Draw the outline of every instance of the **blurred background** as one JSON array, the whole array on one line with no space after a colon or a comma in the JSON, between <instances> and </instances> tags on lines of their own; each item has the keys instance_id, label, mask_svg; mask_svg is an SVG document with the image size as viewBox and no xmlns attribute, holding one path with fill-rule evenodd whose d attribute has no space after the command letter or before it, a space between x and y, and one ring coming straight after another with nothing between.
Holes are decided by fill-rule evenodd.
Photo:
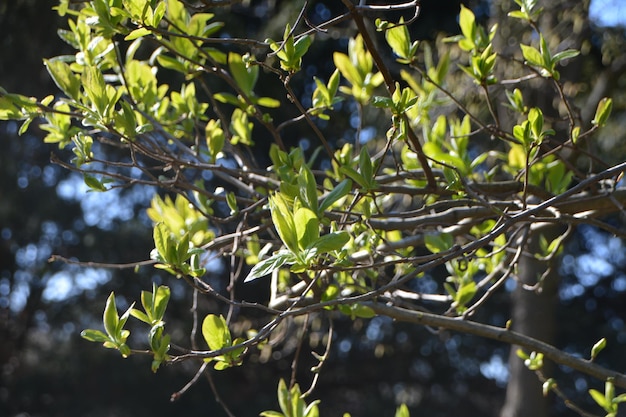
<instances>
[{"instance_id":1,"label":"blurred background","mask_svg":"<svg viewBox=\"0 0 626 417\"><path fill-rule=\"evenodd\" d=\"M165 367L153 375L148 357L121 358L117 353L80 339L79 332L88 327L99 329L105 298L113 290L120 298L119 308L127 308L123 301L137 299L141 290L149 290L153 281L169 285L173 291L167 318L170 328L178 327L181 339L190 326L190 291L180 282L168 279L149 267L134 270L101 268L99 263L128 263L148 259L153 245L149 218L144 214L153 190L137 188L100 194L87 192L81 177L50 163L51 152L67 160L67 151L41 143L42 133L34 125L21 137L16 122L0 122L0 415L15 417L131 417L170 415L200 416L225 414L211 390L209 380L202 379L175 403L169 399L193 377L198 364ZM397 404L407 402L414 415L445 416L498 416L504 401L508 375L508 346L457 334L432 335L425 329L399 325L382 318L337 322L335 348L312 398L320 398L322 415L333 416L350 411L354 417L392 415ZM626 254L622 240L587 226L578 230L565 249L559 270L561 278L555 344L571 353L586 353L600 337L607 337L609 343L598 362L625 372L626 325ZM576 77L571 88L581 108L594 97L599 81L605 82L604 95L614 96L614 119L596 145L607 160L622 160L626 154L623 124L626 117L624 61L626 16L621 0L608 1L594 0L579 11L586 28L581 35L584 54L576 62ZM74 53L55 33L67 23L52 10L56 0L0 0L0 85L8 91L41 97L58 92L44 68L41 58ZM247 366L211 374L221 398L236 416L256 415L261 410L276 409L275 388L280 377L289 378L293 349L286 347L273 353L272 360L253 354ZM241 31L238 35L262 40L272 34L275 39L281 37L284 17L273 21L266 16L289 16L298 11L302 1L243 1L219 18ZM434 39L440 34L456 34L460 1L423 1L423 13L411 29L414 38ZM600 388L597 382L559 368L564 391L594 410L585 393L591 387ZM500 10L513 8L513 1L467 1L483 22L500 19ZM509 317L510 299L507 292L495 297L482 314L486 322L503 323ZM311 20L324 20L337 12L340 1L318 1ZM318 63L305 71L327 79L331 64ZM53 255L94 263L88 266L47 261ZM552 406L552 416L574 415L557 400ZM558 0L549 7L552 13L573 9L567 1ZM609 220L617 227L624 227L622 216L616 215ZM303 379L309 378L306 356L302 358ZM348 138L352 127L342 126Z\"/></svg>"}]
</instances>

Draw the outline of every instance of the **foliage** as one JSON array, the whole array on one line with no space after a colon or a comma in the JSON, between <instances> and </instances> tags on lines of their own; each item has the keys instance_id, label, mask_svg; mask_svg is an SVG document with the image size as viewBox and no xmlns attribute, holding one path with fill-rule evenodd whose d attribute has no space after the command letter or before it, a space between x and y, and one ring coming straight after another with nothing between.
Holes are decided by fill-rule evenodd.
<instances>
[{"instance_id":1,"label":"foliage","mask_svg":"<svg viewBox=\"0 0 626 417\"><path fill-rule=\"evenodd\" d=\"M206 314L200 329L209 350L173 344L165 320L170 293L168 286L156 286L140 295L143 312L130 306L120 317L113 292L106 301L102 330L86 329L81 336L119 351L123 356L150 355L154 372L163 364L196 359L219 370L241 365L252 348L262 348L288 319L312 316L362 318L384 316L416 324L451 329L520 345L533 353L517 352L531 371L541 371L547 359L606 381L605 395L591 389L590 396L611 416L624 396L614 396L614 384L626 389L626 377L516 333L475 321L476 313L514 274L523 257L534 256L548 262L556 257L567 232L553 239L542 236L541 253L529 253L529 234L540 234L549 225L603 224L596 218L619 209L625 197L615 182L626 162L599 169L583 145L609 118L613 100L602 98L590 123L580 122L560 80L560 64L579 55L577 50L554 51L536 24L541 12L534 1L520 0L509 15L536 30L536 44L522 44L514 57L504 55L494 43L498 28L484 29L469 9L462 6L459 18L461 34L439 43L437 55L430 45L412 40L405 20L375 22L385 44L377 44L365 26L364 11L392 11L393 6L358 6L344 0L345 15L358 29L347 41L347 51L333 51L329 81L307 76L302 69L308 54L341 19L331 19L317 26L319 33L307 30L302 19L285 23L282 41L230 38L210 5L191 7L180 0L96 0L77 4L61 1L57 12L68 17L68 28L59 34L77 53L45 60L46 69L63 95L36 99L0 90L0 119L21 120L23 133L33 121L43 119L44 141L73 152L68 168L80 172L90 190L102 192L139 183L153 186L166 196L155 194L147 214L154 223L152 264L222 304L227 314ZM304 394L293 377L288 386L281 378L278 387L279 411L263 411L264 416L318 416L317 402L305 403L316 382ZM525 99L518 86L530 79L555 90L564 110L557 117ZM353 103L358 126L354 139L339 147L320 126L344 115L339 108ZM247 285L269 275L270 301L264 305L237 298L233 283ZM228 295L215 290L205 278L215 256L230 260ZM304 123L318 147L314 152L292 146L285 127ZM365 110L386 120L386 136L361 142ZM127 322L131 316L148 327L148 349L129 348ZM237 326L235 309L252 309L264 316L264 323L244 334ZM483 108L473 112L470 100L448 86L448 79L464 76ZM443 266L448 274L433 291L423 292L417 283ZM515 62L523 77L507 80L499 67ZM264 82L282 86L271 97L259 92ZM498 115L507 105L514 123L508 127ZM107 159L108 147L124 153L124 159ZM298 90L300 85L310 85L311 99ZM571 153L583 160L583 169L571 162ZM313 373L319 373L327 355L321 355ZM592 348L592 359L605 347L601 342ZM418 11L418 2L406 2L403 8ZM258 154L269 137L272 143L262 157ZM408 408L401 406L395 415L408 417ZM610 205L598 198L611 190ZM542 277L532 289L541 289Z\"/></svg>"}]
</instances>

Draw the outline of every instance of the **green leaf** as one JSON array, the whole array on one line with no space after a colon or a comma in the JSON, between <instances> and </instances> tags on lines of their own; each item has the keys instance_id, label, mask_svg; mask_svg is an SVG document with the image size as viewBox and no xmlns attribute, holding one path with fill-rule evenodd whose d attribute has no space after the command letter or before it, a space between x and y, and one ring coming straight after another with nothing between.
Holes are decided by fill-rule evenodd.
<instances>
[{"instance_id":1,"label":"green leaf","mask_svg":"<svg viewBox=\"0 0 626 417\"><path fill-rule=\"evenodd\" d=\"M134 30L125 37L124 40L129 41L137 39L145 36L151 34L151 31L148 29L143 27Z\"/></svg>"},{"instance_id":2,"label":"green leaf","mask_svg":"<svg viewBox=\"0 0 626 417\"><path fill-rule=\"evenodd\" d=\"M288 417L293 417L291 411L291 397L290 392L287 387L285 381L281 378L279 382L277 395L279 403L279 406L284 415Z\"/></svg>"},{"instance_id":3,"label":"green leaf","mask_svg":"<svg viewBox=\"0 0 626 417\"><path fill-rule=\"evenodd\" d=\"M168 286L160 285L156 290L156 292L153 291L153 308L154 314L153 318L156 320L162 320L164 316L170 297L170 290Z\"/></svg>"},{"instance_id":4,"label":"green leaf","mask_svg":"<svg viewBox=\"0 0 626 417\"><path fill-rule=\"evenodd\" d=\"M318 211L318 204L317 185L316 180L312 172L309 167L305 164L303 164L300 169L300 171L297 179L300 190L300 194L302 202L310 209L315 213L319 212Z\"/></svg>"},{"instance_id":5,"label":"green leaf","mask_svg":"<svg viewBox=\"0 0 626 417\"><path fill-rule=\"evenodd\" d=\"M539 139L542 137L543 129L543 115L540 109L534 107L529 110L528 119L530 123L531 131L535 139Z\"/></svg>"},{"instance_id":6,"label":"green leaf","mask_svg":"<svg viewBox=\"0 0 626 417\"><path fill-rule=\"evenodd\" d=\"M286 264L291 264L295 262L295 258L292 252L286 251L279 251L268 258L257 263L251 270L248 275L244 280L244 283L250 282L257 279L272 273L272 272Z\"/></svg>"},{"instance_id":7,"label":"green leaf","mask_svg":"<svg viewBox=\"0 0 626 417\"><path fill-rule=\"evenodd\" d=\"M45 66L55 83L66 95L74 100L79 101L81 82L79 77L73 73L69 65L58 59L52 59L44 61Z\"/></svg>"},{"instance_id":8,"label":"green leaf","mask_svg":"<svg viewBox=\"0 0 626 417\"><path fill-rule=\"evenodd\" d=\"M154 27L158 27L158 26L166 12L166 4L164 1L160 1L157 6L154 10L153 17L153 21L151 22L151 26Z\"/></svg>"},{"instance_id":9,"label":"green leaf","mask_svg":"<svg viewBox=\"0 0 626 417\"><path fill-rule=\"evenodd\" d=\"M560 62L560 61L578 56L580 53L580 51L572 49L568 49L557 53L552 57L553 62L556 63Z\"/></svg>"},{"instance_id":10,"label":"green leaf","mask_svg":"<svg viewBox=\"0 0 626 417\"><path fill-rule=\"evenodd\" d=\"M576 144L580 136L580 126L577 126L572 129L571 137L572 143Z\"/></svg>"},{"instance_id":11,"label":"green leaf","mask_svg":"<svg viewBox=\"0 0 626 417\"><path fill-rule=\"evenodd\" d=\"M89 174L86 173L82 175L85 183L90 189L90 191L104 192L108 190L106 186L105 185L105 180L100 180L97 178Z\"/></svg>"},{"instance_id":12,"label":"green leaf","mask_svg":"<svg viewBox=\"0 0 626 417\"><path fill-rule=\"evenodd\" d=\"M374 96L372 100L372 105L379 108L386 108L390 109L393 108L394 103L392 99L392 98L381 96Z\"/></svg>"},{"instance_id":13,"label":"green leaf","mask_svg":"<svg viewBox=\"0 0 626 417\"><path fill-rule=\"evenodd\" d=\"M230 215L234 215L238 213L239 211L237 203L237 199L235 193L233 192L228 192L226 195L226 201L228 206L230 210Z\"/></svg>"},{"instance_id":14,"label":"green leaf","mask_svg":"<svg viewBox=\"0 0 626 417\"><path fill-rule=\"evenodd\" d=\"M397 409L395 415L395 417L410 417L410 414L407 406L405 405L407 404L401 404Z\"/></svg>"},{"instance_id":15,"label":"green leaf","mask_svg":"<svg viewBox=\"0 0 626 417\"><path fill-rule=\"evenodd\" d=\"M294 221L296 232L297 242L301 250L309 247L319 238L319 221L315 212L310 209L303 207L299 207L294 214Z\"/></svg>"},{"instance_id":16,"label":"green leaf","mask_svg":"<svg viewBox=\"0 0 626 417\"><path fill-rule=\"evenodd\" d=\"M166 262L169 261L167 257L168 255L170 237L170 233L168 229L164 223L160 222L154 225L153 233L153 237L157 251Z\"/></svg>"},{"instance_id":17,"label":"green leaf","mask_svg":"<svg viewBox=\"0 0 626 417\"><path fill-rule=\"evenodd\" d=\"M269 411L264 411L260 413L260 416L263 417L285 417L285 415L281 413L276 411L268 410Z\"/></svg>"},{"instance_id":18,"label":"green leaf","mask_svg":"<svg viewBox=\"0 0 626 417\"><path fill-rule=\"evenodd\" d=\"M401 18L397 26L390 29L385 32L385 38L387 42L392 49L395 54L402 58L408 59L411 58L411 49L409 32L407 27L404 23L404 19Z\"/></svg>"},{"instance_id":19,"label":"green leaf","mask_svg":"<svg viewBox=\"0 0 626 417\"><path fill-rule=\"evenodd\" d=\"M202 333L205 340L211 350L217 350L231 346L231 335L224 317L210 314L204 318L202 325Z\"/></svg>"},{"instance_id":20,"label":"green leaf","mask_svg":"<svg viewBox=\"0 0 626 417\"><path fill-rule=\"evenodd\" d=\"M590 389L588 392L595 402L601 407L606 410L606 409L610 407L610 403L608 403L606 399L604 394L594 389Z\"/></svg>"},{"instance_id":21,"label":"green leaf","mask_svg":"<svg viewBox=\"0 0 626 417\"><path fill-rule=\"evenodd\" d=\"M371 318L376 316L374 310L369 307L358 304L352 304L350 305L340 305L338 308L341 313L347 315L353 320L358 317L359 318Z\"/></svg>"},{"instance_id":22,"label":"green leaf","mask_svg":"<svg viewBox=\"0 0 626 417\"><path fill-rule=\"evenodd\" d=\"M318 406L317 406L320 402L320 400L318 400L311 402L305 409L303 415L303 417L319 417L319 413Z\"/></svg>"},{"instance_id":23,"label":"green leaf","mask_svg":"<svg viewBox=\"0 0 626 417\"><path fill-rule=\"evenodd\" d=\"M463 5L461 7L459 17L459 24L462 33L469 42L474 42L476 30L475 17L474 13L469 9Z\"/></svg>"},{"instance_id":24,"label":"green leaf","mask_svg":"<svg viewBox=\"0 0 626 417\"><path fill-rule=\"evenodd\" d=\"M543 34L540 34L540 50L542 55L543 61L543 67L550 71L552 71L554 66L554 62L552 58L551 53L547 45L547 43Z\"/></svg>"},{"instance_id":25,"label":"green leaf","mask_svg":"<svg viewBox=\"0 0 626 417\"><path fill-rule=\"evenodd\" d=\"M520 143L524 148L527 152L530 147L532 143L531 140L531 126L529 121L525 120L519 125L514 126L513 131L514 136Z\"/></svg>"},{"instance_id":26,"label":"green leaf","mask_svg":"<svg viewBox=\"0 0 626 417\"><path fill-rule=\"evenodd\" d=\"M548 378L542 385L542 392L544 397L547 396L552 389L557 386L557 381L553 378Z\"/></svg>"},{"instance_id":27,"label":"green leaf","mask_svg":"<svg viewBox=\"0 0 626 417\"><path fill-rule=\"evenodd\" d=\"M255 103L261 106L268 108L279 108L281 104L282 103L278 100L273 98L267 97L259 97L255 98L250 99Z\"/></svg>"},{"instance_id":28,"label":"green leaf","mask_svg":"<svg viewBox=\"0 0 626 417\"><path fill-rule=\"evenodd\" d=\"M343 165L339 167L339 172L347 176L359 185L362 189L369 189L369 184L362 175L353 168L347 165Z\"/></svg>"},{"instance_id":29,"label":"green leaf","mask_svg":"<svg viewBox=\"0 0 626 417\"><path fill-rule=\"evenodd\" d=\"M328 82L327 86L329 97L330 98L334 98L337 93L340 81L340 71L337 69L335 69Z\"/></svg>"},{"instance_id":30,"label":"green leaf","mask_svg":"<svg viewBox=\"0 0 626 417\"><path fill-rule=\"evenodd\" d=\"M219 153L221 152L224 146L225 142L225 135L223 130L221 127L221 121L212 119L206 124L205 133L208 151L213 161L216 161Z\"/></svg>"},{"instance_id":31,"label":"green leaf","mask_svg":"<svg viewBox=\"0 0 626 417\"><path fill-rule=\"evenodd\" d=\"M305 55L309 48L312 42L310 36L306 35L304 35L299 38L295 43L294 48L295 46L295 57L299 59L303 57Z\"/></svg>"},{"instance_id":32,"label":"green leaf","mask_svg":"<svg viewBox=\"0 0 626 417\"><path fill-rule=\"evenodd\" d=\"M544 67L544 63L542 55L536 48L527 45L521 44L522 53L524 58L528 64L541 67Z\"/></svg>"},{"instance_id":33,"label":"green leaf","mask_svg":"<svg viewBox=\"0 0 626 417\"><path fill-rule=\"evenodd\" d=\"M594 344L591 350L591 358L592 360L596 358L599 353L606 347L607 343L607 342L606 338L603 338Z\"/></svg>"},{"instance_id":34,"label":"green leaf","mask_svg":"<svg viewBox=\"0 0 626 417\"><path fill-rule=\"evenodd\" d=\"M129 318L134 306L133 302L130 307L120 316L116 329L116 334L120 336L119 339L121 342L125 342L127 338L130 333L128 330L124 330L123 328Z\"/></svg>"},{"instance_id":35,"label":"green leaf","mask_svg":"<svg viewBox=\"0 0 626 417\"><path fill-rule=\"evenodd\" d=\"M612 403L615 404L619 404L625 402L626 402L626 393L623 393L614 398L613 397Z\"/></svg>"},{"instance_id":36,"label":"green leaf","mask_svg":"<svg viewBox=\"0 0 626 417\"><path fill-rule=\"evenodd\" d=\"M516 352L516 354L520 359L525 360L529 359L529 358L528 354L521 349L517 349Z\"/></svg>"},{"instance_id":37,"label":"green leaf","mask_svg":"<svg viewBox=\"0 0 626 417\"><path fill-rule=\"evenodd\" d=\"M336 202L345 196L351 191L352 187L352 181L348 179L344 179L335 187L328 194L321 203L318 210L319 213L322 213L328 209Z\"/></svg>"},{"instance_id":38,"label":"green leaf","mask_svg":"<svg viewBox=\"0 0 626 417\"><path fill-rule=\"evenodd\" d=\"M108 100L106 92L106 86L103 75L99 69L91 66L86 66L81 79L82 84L85 91L96 111L99 116L103 117L106 115L105 111L108 104Z\"/></svg>"},{"instance_id":39,"label":"green leaf","mask_svg":"<svg viewBox=\"0 0 626 417\"><path fill-rule=\"evenodd\" d=\"M238 86L246 96L250 96L253 94L253 90L258 78L259 67L255 65L247 66L243 60L242 56L231 51L228 55L228 62L230 71Z\"/></svg>"},{"instance_id":40,"label":"green leaf","mask_svg":"<svg viewBox=\"0 0 626 417\"><path fill-rule=\"evenodd\" d=\"M324 235L311 244L311 247L317 249L318 254L326 253L342 249L345 244L350 240L350 235L344 231L339 232L335 232Z\"/></svg>"},{"instance_id":41,"label":"green leaf","mask_svg":"<svg viewBox=\"0 0 626 417\"><path fill-rule=\"evenodd\" d=\"M359 158L359 169L361 174L369 188L373 188L374 180L374 174L372 161L370 156L365 146L361 150Z\"/></svg>"},{"instance_id":42,"label":"green leaf","mask_svg":"<svg viewBox=\"0 0 626 417\"><path fill-rule=\"evenodd\" d=\"M103 321L104 327L108 335L113 339L117 339L117 329L119 321L119 317L116 309L115 298L114 294L112 291L107 299L103 316Z\"/></svg>"},{"instance_id":43,"label":"green leaf","mask_svg":"<svg viewBox=\"0 0 626 417\"><path fill-rule=\"evenodd\" d=\"M177 59L169 56L163 55L157 55L157 62L164 68L180 72L185 74L189 71L186 65Z\"/></svg>"},{"instance_id":44,"label":"green leaf","mask_svg":"<svg viewBox=\"0 0 626 417\"><path fill-rule=\"evenodd\" d=\"M605 410L607 411L615 411L615 407L613 407L613 400L615 396L615 387L612 381L612 378L608 378L605 382L605 392L604 394L606 402L611 405L610 409Z\"/></svg>"},{"instance_id":45,"label":"green leaf","mask_svg":"<svg viewBox=\"0 0 626 417\"><path fill-rule=\"evenodd\" d=\"M459 308L464 310L465 305L471 301L476 293L477 289L475 281L470 281L464 284L458 289L456 293L455 300L456 308L459 309Z\"/></svg>"},{"instance_id":46,"label":"green leaf","mask_svg":"<svg viewBox=\"0 0 626 417\"><path fill-rule=\"evenodd\" d=\"M528 16L526 13L519 11L510 11L507 16L510 17L524 20L528 20Z\"/></svg>"},{"instance_id":47,"label":"green leaf","mask_svg":"<svg viewBox=\"0 0 626 417\"><path fill-rule=\"evenodd\" d=\"M254 125L251 121L250 123L247 113L238 108L233 111L231 118L231 124L230 128L232 133L233 133L232 142L233 145L239 143L250 146L253 145L252 136L252 130Z\"/></svg>"},{"instance_id":48,"label":"green leaf","mask_svg":"<svg viewBox=\"0 0 626 417\"><path fill-rule=\"evenodd\" d=\"M105 342L110 340L110 339L106 334L99 330L90 329L86 329L81 332L81 337L82 337L87 340L94 342Z\"/></svg>"},{"instance_id":49,"label":"green leaf","mask_svg":"<svg viewBox=\"0 0 626 417\"><path fill-rule=\"evenodd\" d=\"M526 106L525 108L522 92L517 88L511 92L507 90L505 92L511 108L521 114L526 113Z\"/></svg>"},{"instance_id":50,"label":"green leaf","mask_svg":"<svg viewBox=\"0 0 626 417\"><path fill-rule=\"evenodd\" d=\"M427 249L433 253L437 253L448 250L453 246L454 242L454 238L452 234L446 233L439 233L435 234L426 234L424 238Z\"/></svg>"},{"instance_id":51,"label":"green leaf","mask_svg":"<svg viewBox=\"0 0 626 417\"><path fill-rule=\"evenodd\" d=\"M13 101L10 97L4 96L0 96L0 120L9 120L16 119L18 120L23 118L24 116L19 105Z\"/></svg>"},{"instance_id":52,"label":"green leaf","mask_svg":"<svg viewBox=\"0 0 626 417\"><path fill-rule=\"evenodd\" d=\"M363 85L363 79L356 67L352 63L347 55L336 51L333 55L333 61L335 65L340 72L343 77L347 79L350 83L354 85L359 86Z\"/></svg>"},{"instance_id":53,"label":"green leaf","mask_svg":"<svg viewBox=\"0 0 626 417\"><path fill-rule=\"evenodd\" d=\"M270 210L273 223L283 243L294 253L298 253L298 241L292 211L283 197L279 192L269 199Z\"/></svg>"},{"instance_id":54,"label":"green leaf","mask_svg":"<svg viewBox=\"0 0 626 417\"><path fill-rule=\"evenodd\" d=\"M137 309L132 309L130 314L134 317L143 322L148 324L152 324L152 320L143 312Z\"/></svg>"},{"instance_id":55,"label":"green leaf","mask_svg":"<svg viewBox=\"0 0 626 417\"><path fill-rule=\"evenodd\" d=\"M602 128L606 123L609 117L612 110L612 99L606 97L599 101L596 111L592 124Z\"/></svg>"}]
</instances>

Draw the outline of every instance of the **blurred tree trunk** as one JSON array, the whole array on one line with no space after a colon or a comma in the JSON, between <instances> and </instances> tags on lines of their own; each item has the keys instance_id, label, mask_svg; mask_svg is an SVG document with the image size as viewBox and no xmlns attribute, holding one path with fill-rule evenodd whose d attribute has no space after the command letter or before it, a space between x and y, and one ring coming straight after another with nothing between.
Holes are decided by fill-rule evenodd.
<instances>
[{"instance_id":1,"label":"blurred tree trunk","mask_svg":"<svg viewBox=\"0 0 626 417\"><path fill-rule=\"evenodd\" d=\"M518 273L518 283L512 294L512 310L511 314L512 330L552 344L554 340L555 330L555 315L559 280L558 269L556 264L545 278L540 291L533 291L523 288L523 284L531 286L537 283L537 278L545 272L547 266L545 261L540 261L530 256L526 256L520 263ZM549 417L549 398L542 395L542 383L534 372L527 369L523 362L517 355L517 347L512 346L509 356L509 382L507 386L505 403L501 413L501 417L520 417L524 416L543 417ZM533 252L538 249L538 233L534 234L528 247ZM549 234L555 236L561 231L559 227L550 226Z\"/></svg>"},{"instance_id":2,"label":"blurred tree trunk","mask_svg":"<svg viewBox=\"0 0 626 417\"><path fill-rule=\"evenodd\" d=\"M524 289L524 285L533 286L537 280L550 266L530 255L522 257L518 270L516 287L511 296L512 309L511 314L513 330L551 344L555 344L557 299L560 278L557 264L552 265L539 291ZM569 48L580 49L586 55L590 50L591 28L588 15L590 1L554 0L550 2L540 2L543 12L538 23L540 29L549 42L549 47L553 53ZM509 356L509 379L504 406L501 411L501 417L546 417L550 415L550 399L543 396L541 382L535 373L527 369L517 354L517 347L512 346ZM554 107L558 93L544 82L531 82L523 92L527 105L541 107L547 117L551 118L559 140L564 141L569 137L569 124L565 122L559 109ZM500 25L497 40L508 55L519 54L519 43L538 45L536 35L520 22L520 24ZM562 85L568 86L568 80L589 80L587 86L581 89L581 83L566 92L577 98L592 91L597 80L590 80L590 74L584 74L582 66L575 63L560 68ZM492 4L491 17L493 23L504 22L513 2L506 0L494 0ZM549 241L564 231L558 226L543 227L541 232ZM533 232L530 237L528 248L531 254L538 251L539 233ZM589 109L582 108L581 114L575 114L578 123L589 126ZM501 119L505 128L511 128L517 121L506 119L507 112L501 111ZM576 156L561 154L576 164ZM545 375L550 376L550 365L546 364ZM593 95L603 94L596 91ZM558 144L551 143L550 148ZM508 75L502 74L503 79Z\"/></svg>"}]
</instances>

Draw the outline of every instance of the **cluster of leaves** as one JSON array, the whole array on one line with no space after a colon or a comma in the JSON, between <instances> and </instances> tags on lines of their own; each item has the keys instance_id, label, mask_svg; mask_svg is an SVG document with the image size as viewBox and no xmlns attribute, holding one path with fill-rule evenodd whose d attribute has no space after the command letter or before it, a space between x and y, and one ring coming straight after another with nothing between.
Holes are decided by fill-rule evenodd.
<instances>
[{"instance_id":1,"label":"cluster of leaves","mask_svg":"<svg viewBox=\"0 0 626 417\"><path fill-rule=\"evenodd\" d=\"M223 26L210 14L179 0L95 0L72 6L63 0L57 10L68 15L69 30L59 32L77 54L47 59L46 68L64 96L39 100L0 90L0 119L23 119L22 133L34 119L43 118L44 141L72 150L74 157L69 167L83 173L87 185L95 192L136 183L150 184L175 197L155 195L147 216L154 222L154 265L224 303L227 308L254 307L267 314L267 324L247 338L231 336L230 322L221 315L206 314L201 332L209 349L185 355L173 354L164 319L170 292L165 285L141 294L142 312L131 307L119 317L113 293L107 300L103 320L104 330L85 330L82 337L120 351L124 357L136 352L152 355L154 372L163 363L196 357L220 370L242 364L250 346L261 345L287 316L342 313L352 318L376 316L376 301L393 306L399 318L405 310L433 310L436 316L468 318L514 275L516 266L527 253L527 236L533 224L583 223L594 206L584 206L591 185L616 176L621 166L585 176L572 167L562 150L582 152L579 141L607 123L612 103L608 98L600 102L590 128L578 122L560 84L559 63L577 56L578 50L551 51L535 22L540 13L534 0L516 0L521 9L510 13L537 31L538 47L521 44L520 70L557 90L565 104L565 130L540 107L527 105L517 82L500 83L500 56L494 45L497 28L483 29L470 9L460 7L460 35L446 40L445 47L461 57L455 73L450 52L433 53L433 47L412 40L406 22L376 21L400 71L396 80L365 29L349 39L346 51L332 52L333 71L327 82L313 78L310 109L301 103L290 82L302 72L314 38L296 24L286 24L282 40L250 41L214 37ZM364 107L389 121L385 139L333 147L315 120L333 121L341 101L354 103L360 116ZM317 402L306 404L295 380L288 387L282 379L277 392L281 411L265 411L263 416L318 416ZM232 283L253 281L272 274L271 305L263 306L236 299ZM308 160L302 148L286 149L283 127L305 121L321 146ZM207 260L221 254L231 259L230 299L214 291L208 283ZM485 105L489 115L473 114L463 103L463 95L446 89L447 78L464 74ZM131 350L125 325L131 315L149 326L147 351ZM273 137L267 169L256 169L258 161L248 161L257 136ZM449 275L433 291L421 292L414 283L444 264ZM260 77L279 80L284 89L271 98L256 94ZM590 394L609 413L613 413L622 396ZM519 355L533 371L542 368L544 351ZM495 106L509 106L514 121L509 131L499 121ZM542 258L553 259L564 237L544 241ZM299 115L286 121L280 97L286 94ZM127 151L127 161L107 160L106 147ZM359 29L365 19L356 9L348 8ZM565 137L553 149L544 146L560 134ZM172 87L161 80L179 76L180 82ZM494 84L506 92L494 100ZM408 417L407 407L400 407L395 416ZM325 163L315 164L323 148ZM251 43L258 49L240 54Z\"/></svg>"}]
</instances>

